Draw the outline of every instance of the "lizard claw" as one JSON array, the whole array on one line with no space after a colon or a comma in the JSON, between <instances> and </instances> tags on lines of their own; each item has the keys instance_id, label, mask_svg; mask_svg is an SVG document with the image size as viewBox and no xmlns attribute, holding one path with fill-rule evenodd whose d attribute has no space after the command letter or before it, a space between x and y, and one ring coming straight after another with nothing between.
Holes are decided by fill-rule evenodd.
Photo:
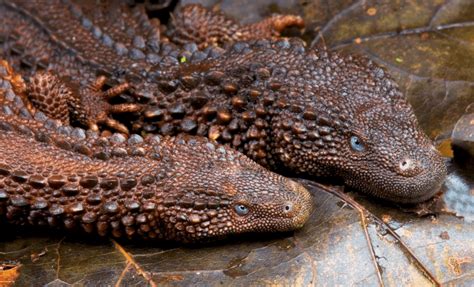
<instances>
[{"instance_id":1,"label":"lizard claw","mask_svg":"<svg viewBox=\"0 0 474 287\"><path fill-rule=\"evenodd\" d=\"M50 72L39 72L32 77L28 86L28 98L33 104L37 108L50 117L61 121L65 124L75 124L86 127L95 131L99 131L99 125L103 125L114 130L128 135L129 131L127 127L115 119L111 118L111 114L128 113L140 111L143 108L137 104L124 103L124 104L111 105L108 101L130 89L129 83L121 83L105 90L106 76L98 76L95 81L86 87L78 89L73 89L73 84L61 79L56 75Z\"/></svg>"}]
</instances>

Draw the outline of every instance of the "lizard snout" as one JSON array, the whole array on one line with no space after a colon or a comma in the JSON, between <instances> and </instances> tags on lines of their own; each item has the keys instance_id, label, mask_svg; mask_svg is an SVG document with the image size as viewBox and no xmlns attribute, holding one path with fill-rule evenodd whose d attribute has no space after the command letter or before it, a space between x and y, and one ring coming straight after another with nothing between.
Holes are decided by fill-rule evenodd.
<instances>
[{"instance_id":1,"label":"lizard snout","mask_svg":"<svg viewBox=\"0 0 474 287\"><path fill-rule=\"evenodd\" d=\"M425 166L422 161L419 160L415 158L407 156L404 156L398 161L397 170L396 170L398 174L407 177L411 177L415 176L419 174L424 170Z\"/></svg>"}]
</instances>

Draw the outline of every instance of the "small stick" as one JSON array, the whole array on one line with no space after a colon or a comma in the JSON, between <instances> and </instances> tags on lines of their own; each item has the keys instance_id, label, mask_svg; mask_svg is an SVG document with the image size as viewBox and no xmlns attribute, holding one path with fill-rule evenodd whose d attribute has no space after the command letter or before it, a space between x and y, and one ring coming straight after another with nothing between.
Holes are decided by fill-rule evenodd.
<instances>
[{"instance_id":1,"label":"small stick","mask_svg":"<svg viewBox=\"0 0 474 287\"><path fill-rule=\"evenodd\" d=\"M420 260L409 247L405 244L397 233L387 224L382 220L370 212L363 206L358 203L351 197L344 193L342 190L330 187L322 184L307 180L297 179L299 181L303 183L317 188L323 191L334 195L349 205L354 209L358 211L361 217L362 223L367 240L368 240L370 252L373 259L376 260L375 255L370 238L368 233L365 218L369 217L380 225L382 225L389 234L395 238L405 252L409 255L416 265L429 280L436 286L441 286L441 284L436 278L424 265ZM378 272L379 281L381 280L381 276L380 267L376 263L377 274ZM380 284L383 286L383 283Z\"/></svg>"}]
</instances>

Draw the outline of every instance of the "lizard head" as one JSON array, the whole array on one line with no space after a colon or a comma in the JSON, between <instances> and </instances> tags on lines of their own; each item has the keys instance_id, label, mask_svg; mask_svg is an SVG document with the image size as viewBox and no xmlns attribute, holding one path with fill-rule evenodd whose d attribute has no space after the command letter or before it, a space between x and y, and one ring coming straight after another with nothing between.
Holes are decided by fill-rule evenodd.
<instances>
[{"instance_id":1,"label":"lizard head","mask_svg":"<svg viewBox=\"0 0 474 287\"><path fill-rule=\"evenodd\" d=\"M312 202L310 194L302 185L291 180L269 172L263 169L257 173L253 170L246 169L228 176L233 181L232 188L238 190L244 190L247 192L236 193L233 198L232 203L228 211L229 218L232 223L232 231L238 233L249 232L282 232L289 231L301 228L308 218L312 210Z\"/></svg>"},{"instance_id":2,"label":"lizard head","mask_svg":"<svg viewBox=\"0 0 474 287\"><path fill-rule=\"evenodd\" d=\"M411 106L396 84L384 70L367 59L356 57L346 57L311 51L306 56L306 62L301 68L312 80L294 79L295 82L304 81L305 85L293 85L291 77L287 77L289 93L296 96L288 97L283 109L279 110L276 117L273 121L275 138L273 148L280 163L293 171L310 176L340 177L347 185L380 198L398 202L410 203L421 202L431 197L439 190L446 175L446 168L443 159L428 137L420 128Z\"/></svg>"},{"instance_id":3,"label":"lizard head","mask_svg":"<svg viewBox=\"0 0 474 287\"><path fill-rule=\"evenodd\" d=\"M367 104L365 108L354 114L353 121L359 128L351 128L346 137L347 146L345 151L348 161L348 166L353 166L354 172L350 168L344 172L345 182L349 185L365 191L379 197L402 203L415 203L429 199L440 189L447 172L444 160L431 141L421 129L418 124L411 107L405 100L399 99L392 103L371 105Z\"/></svg>"},{"instance_id":4,"label":"lizard head","mask_svg":"<svg viewBox=\"0 0 474 287\"><path fill-rule=\"evenodd\" d=\"M223 146L197 139L188 139L187 145L176 144L169 153L170 157L180 157L180 166L175 167L175 176L170 177L168 181L170 189L183 191L173 197L175 203L167 211L176 223L170 226L168 232L173 233L175 238L180 241L200 241L218 238L236 234L260 232L280 232L291 231L302 227L308 219L312 209L312 199L308 191L300 184L267 170L240 153ZM182 219L177 219L180 213Z\"/></svg>"}]
</instances>

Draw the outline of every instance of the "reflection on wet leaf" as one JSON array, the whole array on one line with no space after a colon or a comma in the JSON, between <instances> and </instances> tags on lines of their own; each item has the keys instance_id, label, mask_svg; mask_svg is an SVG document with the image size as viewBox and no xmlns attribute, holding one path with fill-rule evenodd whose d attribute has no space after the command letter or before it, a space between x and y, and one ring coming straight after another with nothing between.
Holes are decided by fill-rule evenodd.
<instances>
[{"instance_id":1,"label":"reflection on wet leaf","mask_svg":"<svg viewBox=\"0 0 474 287\"><path fill-rule=\"evenodd\" d=\"M474 223L474 184L472 176L468 177L462 173L457 174L453 173L448 176L445 182L446 190L444 197L446 204L449 209L454 211L458 216L462 216L467 223Z\"/></svg>"}]
</instances>

